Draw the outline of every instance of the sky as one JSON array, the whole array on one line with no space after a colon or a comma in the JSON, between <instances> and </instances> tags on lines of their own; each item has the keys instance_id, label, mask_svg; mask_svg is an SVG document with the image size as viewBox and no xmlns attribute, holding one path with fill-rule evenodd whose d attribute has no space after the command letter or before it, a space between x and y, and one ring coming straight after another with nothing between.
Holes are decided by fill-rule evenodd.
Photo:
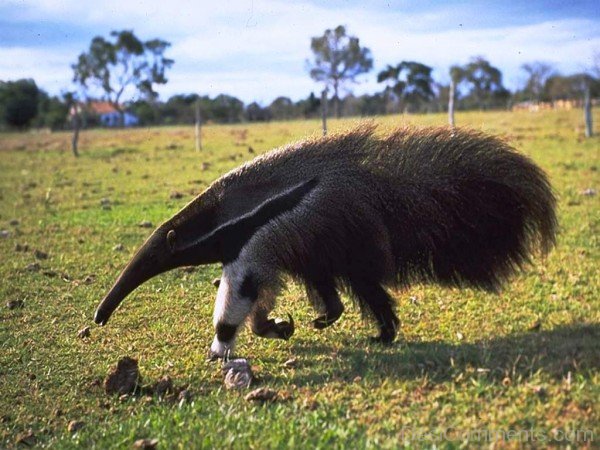
<instances>
[{"instance_id":1,"label":"sky","mask_svg":"<svg viewBox=\"0 0 600 450\"><path fill-rule=\"evenodd\" d=\"M526 81L520 65L534 61L548 62L563 74L580 72L592 66L594 55L600 53L600 1L482 0L463 1L407 0L372 1L362 0L297 1L273 0L0 0L0 81L33 78L39 86L53 95L72 88L72 65L96 35L108 37L112 30L130 29L143 40L161 38L173 44L165 54L176 61L168 73L168 83L157 89L163 100L176 93L195 93L212 96L222 93L233 95L248 103L255 101L265 106L281 94L297 101L323 88L308 76L307 61L311 58L310 38L341 24L373 53L374 69L348 88L356 94L373 93L383 89L376 82L376 74L389 64L396 64L403 60L419 61L433 67L436 81L448 83L448 67L455 64L466 64L473 56L483 56L504 73L504 85L514 90Z\"/></svg>"}]
</instances>

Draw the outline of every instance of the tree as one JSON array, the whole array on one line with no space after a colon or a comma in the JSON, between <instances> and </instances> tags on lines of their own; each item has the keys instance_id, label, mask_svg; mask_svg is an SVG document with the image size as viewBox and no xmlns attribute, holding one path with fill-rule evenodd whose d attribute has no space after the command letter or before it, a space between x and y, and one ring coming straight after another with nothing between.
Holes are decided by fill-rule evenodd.
<instances>
[{"instance_id":1,"label":"tree","mask_svg":"<svg viewBox=\"0 0 600 450\"><path fill-rule=\"evenodd\" d=\"M39 127L47 127L53 130L65 129L65 127L68 115L68 106L65 101L55 96L50 97L46 92L40 90L39 95L37 116L34 124Z\"/></svg>"},{"instance_id":2,"label":"tree","mask_svg":"<svg viewBox=\"0 0 600 450\"><path fill-rule=\"evenodd\" d=\"M397 101L402 109L408 109L407 106L412 106L414 110L418 110L422 104L428 102L434 97L433 87L433 80L431 76L432 68L419 62L409 61L403 61L396 66L389 66L379 73L377 79L378 83L386 82L387 86L384 93L387 97Z\"/></svg>"},{"instance_id":3,"label":"tree","mask_svg":"<svg viewBox=\"0 0 600 450\"><path fill-rule=\"evenodd\" d=\"M246 107L246 119L251 122L256 121L267 121L271 120L271 113L269 108L264 108L260 106L257 102L253 102Z\"/></svg>"},{"instance_id":4,"label":"tree","mask_svg":"<svg viewBox=\"0 0 600 450\"><path fill-rule=\"evenodd\" d=\"M594 77L587 73L578 73L569 76L553 75L548 78L545 84L544 91L544 95L548 97L551 101L562 100L578 100L582 98L587 87L589 86L591 96L595 97L600 95L600 79Z\"/></svg>"},{"instance_id":5,"label":"tree","mask_svg":"<svg viewBox=\"0 0 600 450\"><path fill-rule=\"evenodd\" d=\"M509 91L502 85L502 74L500 70L490 64L487 60L482 57L475 57L465 66L461 68L463 79L469 86L470 92L465 100L469 100L473 103L480 109L485 109L498 106L505 104L510 95Z\"/></svg>"},{"instance_id":6,"label":"tree","mask_svg":"<svg viewBox=\"0 0 600 450\"><path fill-rule=\"evenodd\" d=\"M347 82L355 82L358 76L371 70L373 66L373 60L369 49L361 46L357 37L347 35L345 27L341 25L332 30L327 28L323 36L311 38L311 49L314 55L314 62L308 63L311 77L318 82L323 82L326 88L332 87L334 95L334 112L336 117L340 117L339 104L339 91Z\"/></svg>"},{"instance_id":7,"label":"tree","mask_svg":"<svg viewBox=\"0 0 600 450\"><path fill-rule=\"evenodd\" d=\"M160 122L159 111L156 105L146 100L138 100L129 105L129 108L135 115L139 120L140 125L146 126L151 125L155 125Z\"/></svg>"},{"instance_id":8,"label":"tree","mask_svg":"<svg viewBox=\"0 0 600 450\"><path fill-rule=\"evenodd\" d=\"M40 92L34 80L30 79L21 79L16 81L0 82L0 122L12 127L21 128L27 127L36 116L38 111L38 104Z\"/></svg>"},{"instance_id":9,"label":"tree","mask_svg":"<svg viewBox=\"0 0 600 450\"><path fill-rule=\"evenodd\" d=\"M158 84L164 84L168 81L165 76L166 72L172 65L174 61L165 57L164 53L171 43L158 39L154 39L144 42L134 35L133 30L111 31L112 40L107 40L100 36L93 38L88 51L79 55L77 63L72 65L74 76L73 80L82 90L86 95L90 93L98 93L116 109L120 112L123 121L124 114L121 101L127 97L131 100L135 94L151 99L158 96L153 87Z\"/></svg>"},{"instance_id":10,"label":"tree","mask_svg":"<svg viewBox=\"0 0 600 450\"><path fill-rule=\"evenodd\" d=\"M272 117L276 120L287 120L291 119L295 117L295 108L293 102L287 97L280 96L273 101L268 108Z\"/></svg>"},{"instance_id":11,"label":"tree","mask_svg":"<svg viewBox=\"0 0 600 450\"><path fill-rule=\"evenodd\" d=\"M242 120L244 109L244 103L235 97L224 94L220 94L212 100L211 108L212 114L216 121L223 123L234 123L239 122Z\"/></svg>"},{"instance_id":12,"label":"tree","mask_svg":"<svg viewBox=\"0 0 600 450\"><path fill-rule=\"evenodd\" d=\"M523 93L528 96L530 101L540 101L543 93L545 84L548 78L552 75L553 69L551 65L543 62L534 62L521 65L521 69L527 74L527 80L524 88Z\"/></svg>"},{"instance_id":13,"label":"tree","mask_svg":"<svg viewBox=\"0 0 600 450\"><path fill-rule=\"evenodd\" d=\"M312 93L305 99L298 101L295 105L296 107L304 118L309 118L318 116L321 106L321 102L319 98L315 96L314 92L310 92Z\"/></svg>"},{"instance_id":14,"label":"tree","mask_svg":"<svg viewBox=\"0 0 600 450\"><path fill-rule=\"evenodd\" d=\"M196 94L178 94L169 98L162 108L162 115L166 123L171 124L178 123L189 124L193 124L195 120L195 104L201 98Z\"/></svg>"}]
</instances>

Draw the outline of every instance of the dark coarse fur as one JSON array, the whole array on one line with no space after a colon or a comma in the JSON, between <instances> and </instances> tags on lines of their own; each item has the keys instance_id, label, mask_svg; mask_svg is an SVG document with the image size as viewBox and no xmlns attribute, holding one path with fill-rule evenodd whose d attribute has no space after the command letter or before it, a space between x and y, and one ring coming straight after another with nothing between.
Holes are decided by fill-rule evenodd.
<instances>
[{"instance_id":1,"label":"dark coarse fur","mask_svg":"<svg viewBox=\"0 0 600 450\"><path fill-rule=\"evenodd\" d=\"M528 158L518 153L501 140L475 131L448 128L400 129L384 137L375 136L373 126L363 126L344 134L302 142L264 155L221 178L212 187L220 201L220 221L231 220L240 214L240 196L248 209L280 191L311 179L318 180L317 186L298 207L274 218L256 233L261 235L260 259L271 261L280 269L306 282L307 286L348 286L364 309L374 314L392 314L387 305L389 298L380 286L421 282L497 291L504 281L527 262L537 246L544 254L553 246L557 227L554 197L546 175ZM380 308L372 302L386 304Z\"/></svg>"},{"instance_id":2,"label":"dark coarse fur","mask_svg":"<svg viewBox=\"0 0 600 450\"><path fill-rule=\"evenodd\" d=\"M420 282L497 291L504 281L527 262L538 247L545 254L554 244L556 231L555 200L547 178L539 167L498 138L474 131L445 128L403 128L384 136L375 135L373 126L365 125L345 133L298 143L265 154L218 179L202 194L156 231L147 246L151 250L160 244L169 229L171 252L176 261L169 266L234 261L243 249L252 248L252 262L264 273L257 275L257 283L285 272L303 281L327 310L326 325L336 320L343 310L337 292L340 287L347 287L363 309L373 315L380 327L382 341L393 340L398 322L385 286L403 286ZM135 276L143 251L123 277L130 281L117 283L97 313L96 321L103 324L123 296L154 272L142 278Z\"/></svg>"},{"instance_id":3,"label":"dark coarse fur","mask_svg":"<svg viewBox=\"0 0 600 450\"><path fill-rule=\"evenodd\" d=\"M545 173L526 157L516 152L500 139L472 131L445 128L401 129L381 138L374 136L374 127L364 126L348 133L301 143L269 153L227 175L213 185L221 199L237 198L228 191L237 191L266 199L286 186L292 186L312 178L318 179L318 187L301 207L274 219L275 223L267 227L272 247L264 249L276 256L279 267L302 278L333 277L347 281L356 276L392 283L433 282L449 286L474 287L494 291L519 267L525 263L536 246L545 253L553 246L556 231L555 200ZM228 220L227 205L223 205L224 220ZM231 217L240 213L237 205L231 212Z\"/></svg>"}]
</instances>

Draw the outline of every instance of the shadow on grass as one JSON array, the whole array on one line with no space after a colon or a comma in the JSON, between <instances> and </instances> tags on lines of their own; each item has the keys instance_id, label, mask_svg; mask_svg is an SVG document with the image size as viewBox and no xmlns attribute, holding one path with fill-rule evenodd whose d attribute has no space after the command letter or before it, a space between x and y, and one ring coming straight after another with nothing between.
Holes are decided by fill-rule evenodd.
<instances>
[{"instance_id":1,"label":"shadow on grass","mask_svg":"<svg viewBox=\"0 0 600 450\"><path fill-rule=\"evenodd\" d=\"M488 379L501 380L508 376L512 379L527 378L540 371L556 378L565 377L570 370L589 378L592 371L600 369L600 324L558 326L552 330L510 335L468 343L455 344L438 341L413 343L400 341L387 348L354 340L343 348L324 345L309 345L301 342L294 345L294 352L307 363L307 370L299 371L292 381L298 386L319 383L335 379L351 380L358 376L379 379L411 379L425 375L431 382L442 382L454 379L462 373L485 374ZM326 373L319 371L320 363L311 364L311 358L324 354L332 357ZM353 344L357 347L349 348Z\"/></svg>"}]
</instances>

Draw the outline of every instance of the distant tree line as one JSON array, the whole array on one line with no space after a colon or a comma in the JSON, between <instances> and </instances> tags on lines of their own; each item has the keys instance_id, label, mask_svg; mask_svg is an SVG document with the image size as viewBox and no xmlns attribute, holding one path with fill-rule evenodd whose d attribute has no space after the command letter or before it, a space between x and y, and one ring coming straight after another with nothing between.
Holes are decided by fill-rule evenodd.
<instances>
[{"instance_id":1,"label":"distant tree line","mask_svg":"<svg viewBox=\"0 0 600 450\"><path fill-rule=\"evenodd\" d=\"M316 93L310 93L307 97L298 101L282 96L263 106L255 102L247 104L233 96L223 94L212 97L193 94L177 94L164 101L146 99L126 103L123 108L137 115L142 126L186 124L194 124L196 102L200 102L203 123L230 123L317 118L321 113L321 99ZM507 109L518 102L551 102L559 100L582 100L585 84L589 85L592 98L600 98L600 79L584 73L565 76L551 72L540 81L538 74L531 76L522 88L514 92L508 91L501 83L497 69L489 71L489 62L478 58L464 67L470 70L460 74L456 99L456 110L476 110ZM446 112L448 105L449 86L431 80L431 68L421 63L406 61L382 70L378 77L384 87L381 91L373 94L354 95L350 93L339 99L337 114L341 116L370 116L397 113L419 113ZM0 129L48 128L56 130L69 128L69 99L64 96L51 96L39 88L33 80L24 79L15 81L0 82ZM88 126L96 125L93 117L86 121ZM330 116L336 115L335 108L330 108Z\"/></svg>"},{"instance_id":2,"label":"distant tree line","mask_svg":"<svg viewBox=\"0 0 600 450\"><path fill-rule=\"evenodd\" d=\"M511 92L503 85L502 71L483 57L475 57L463 65L452 66L448 73L449 83L438 82L432 78L433 68L422 62L406 60L388 65L376 75L381 90L372 94L354 95L348 87L373 68L373 57L369 49L361 45L357 37L348 35L344 26L339 26L311 39L313 59L306 61L307 71L314 80L323 84L324 92L311 93L297 102L285 96L278 97L269 104L246 103L231 95L201 96L195 93L175 95L161 102L153 86L167 83L166 72L175 62L163 55L171 44L160 39L140 40L131 30L113 31L108 39L98 36L91 41L89 49L79 55L72 67L75 90L60 96L50 96L29 79L0 82L0 129L21 129L29 127L46 127L55 130L74 127L74 149L76 153L77 131L81 125L94 126L99 122L82 105L94 98L106 101L119 112L123 121L125 111L135 114L142 126L185 124L194 124L198 105L204 123L228 123L315 118L321 115L322 97L334 106L327 109L329 116L368 116L398 113L447 112L450 96L455 110L472 110L507 109L518 102L548 102L600 97L600 70L597 66L585 73L561 75L548 63L535 62L521 66L526 82L517 91Z\"/></svg>"},{"instance_id":3,"label":"distant tree line","mask_svg":"<svg viewBox=\"0 0 600 450\"><path fill-rule=\"evenodd\" d=\"M33 79L21 79L14 81L0 81L0 128L24 129L33 126L39 128L64 129L68 114L68 107L64 98L49 95L38 87Z\"/></svg>"}]
</instances>

